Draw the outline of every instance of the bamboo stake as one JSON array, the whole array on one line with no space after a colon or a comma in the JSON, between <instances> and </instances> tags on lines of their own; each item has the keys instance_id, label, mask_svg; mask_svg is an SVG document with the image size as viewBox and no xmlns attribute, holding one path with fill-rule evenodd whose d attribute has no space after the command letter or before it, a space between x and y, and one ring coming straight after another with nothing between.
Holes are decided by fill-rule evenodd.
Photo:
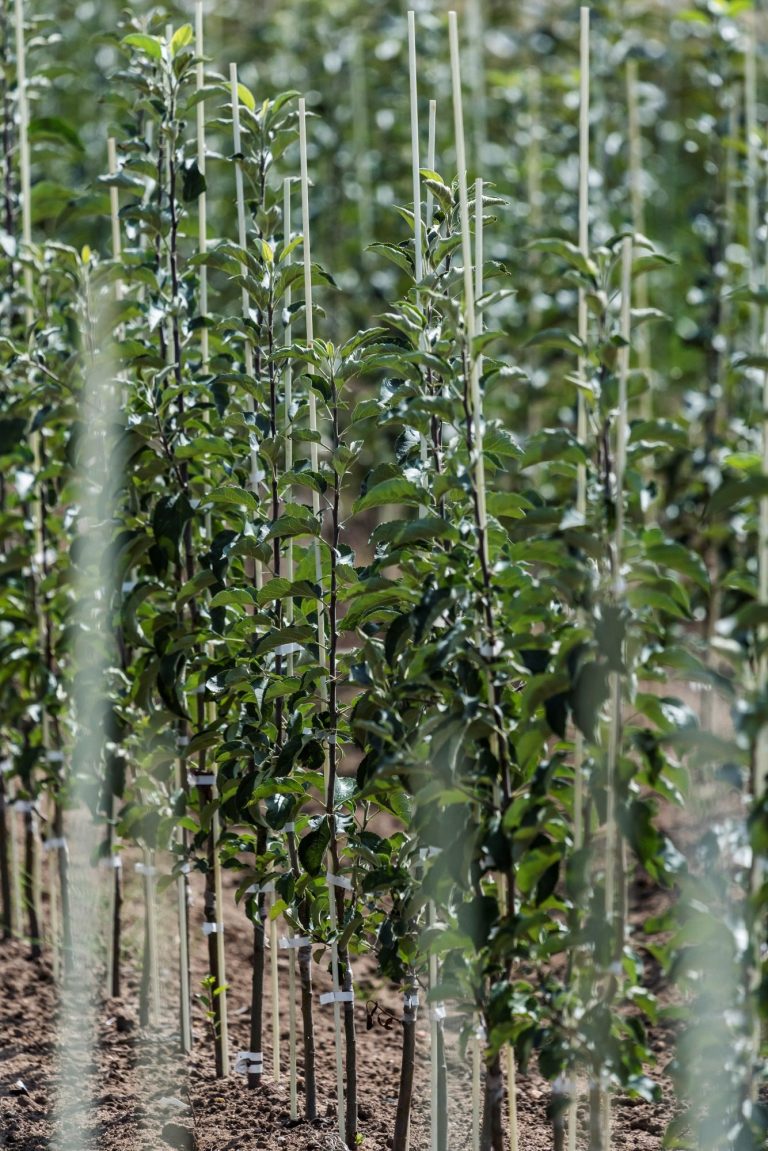
<instances>
[{"instance_id":1,"label":"bamboo stake","mask_svg":"<svg viewBox=\"0 0 768 1151\"><path fill-rule=\"evenodd\" d=\"M628 177L630 197L632 229L635 234L646 235L645 207L642 183L643 163L643 144L638 105L638 64L635 58L629 57L626 66L627 118L628 124ZM647 385L643 391L641 401L641 416L645 421L652 417L652 387L650 349L646 325L641 325L637 332L637 365L646 378ZM642 310L649 306L647 278L640 276L635 289L637 307Z\"/></svg>"},{"instance_id":2,"label":"bamboo stake","mask_svg":"<svg viewBox=\"0 0 768 1151\"><path fill-rule=\"evenodd\" d=\"M586 258L589 251L589 46L589 9L583 6L580 10L580 103L579 126L579 200L578 207L579 249ZM574 826L574 840L577 850L582 846L584 837L583 818L583 736L577 732L575 753ZM578 297L578 336L584 348L588 338L588 312L585 288L580 287ZM587 435L587 412L583 389L579 387L577 401L577 436L580 443L585 443ZM577 488L576 511L583 518L586 514L586 466L580 462L577 472ZM583 349L579 356L577 371L582 384L586 382L587 362Z\"/></svg>"},{"instance_id":3,"label":"bamboo stake","mask_svg":"<svg viewBox=\"0 0 768 1151\"><path fill-rule=\"evenodd\" d=\"M186 869L181 869L176 881L178 930L179 934L179 1015L181 1046L183 1052L188 1053L192 1046L189 961L188 898L188 881ZM177 754L175 762L175 780L177 789L186 791L187 760L185 749L189 741L185 721L180 721L177 739ZM180 364L176 364L176 343L173 318L169 318L166 341L166 354L169 367L180 371ZM196 14L196 53L201 53L202 27L202 13L200 9ZM170 147L167 152L165 179L170 189L172 157ZM173 25L168 23L165 30L169 55L173 34ZM176 828L173 835L177 843L185 844L186 832ZM173 252L169 250L169 277L173 277ZM202 106L198 103L198 116ZM188 569L187 578L192 574Z\"/></svg>"},{"instance_id":4,"label":"bamboo stake","mask_svg":"<svg viewBox=\"0 0 768 1151\"><path fill-rule=\"evenodd\" d=\"M612 562L613 574L613 594L617 606L623 597L622 565L624 524L623 506L627 424L627 386L629 367L632 249L632 239L625 238L622 245L621 258L621 306L620 335L625 342L618 353L618 393L615 450L615 525ZM624 929L623 918L617 922L616 893L616 867L619 844L616 816L616 784L622 734L622 682L619 672L613 671L610 678L611 709L606 778L605 899L606 929L611 939L611 954L617 957L622 951ZM608 1088L601 1087L603 1151L610 1151L611 1101Z\"/></svg>"},{"instance_id":5,"label":"bamboo stake","mask_svg":"<svg viewBox=\"0 0 768 1151\"><path fill-rule=\"evenodd\" d=\"M759 1078L756 1069L760 1066L763 1038L763 1025L757 1000L760 988L762 960L761 932L755 929L752 944L752 962L748 985L752 1000L751 1014L753 1059L749 1083L749 1097L753 1103L758 1100ZM754 749L752 771L752 803L755 810L763 802L768 786L768 727L764 724L759 728ZM768 604L768 498L764 495L759 499L758 520L758 603ZM763 369L761 395L762 403L761 439L762 475L768 475L768 369ZM768 639L768 629L764 624L758 631L758 640L762 650L759 655L756 686L759 693L764 694L768 685L768 655L765 650ZM766 869L764 859L753 851L750 869L750 894L755 900L764 882ZM768 354L768 307L762 305L762 317L763 355ZM768 289L768 243L765 244L764 289Z\"/></svg>"},{"instance_id":6,"label":"bamboo stake","mask_svg":"<svg viewBox=\"0 0 768 1151\"><path fill-rule=\"evenodd\" d=\"M747 38L745 53L745 119L747 162L746 169L747 181L747 246L750 260L749 287L755 293L758 288L759 250L758 245L758 150L760 144L757 119L757 78L755 37L751 33ZM759 342L759 306L753 303L750 312L750 347L757 349Z\"/></svg>"},{"instance_id":7,"label":"bamboo stake","mask_svg":"<svg viewBox=\"0 0 768 1151\"><path fill-rule=\"evenodd\" d=\"M26 51L24 31L24 0L15 0L14 11L15 44L16 48L19 170L21 198L22 242L29 258L31 243L31 173L29 131L29 107L27 90ZM45 519L44 492L40 486L35 524L35 555L32 578L36 609L40 650L43 663L47 663L47 622L40 586L45 573ZM31 852L32 874L27 881L31 886L35 917L39 919L40 887L39 862L35 848L37 836L27 833L27 853ZM34 322L34 313L32 299L33 284L31 268L27 262L23 268L24 318L28 334ZM50 748L50 718L46 707L41 709L41 746L44 757ZM32 438L35 472L39 475L42 468L42 432L36 431ZM54 974L59 975L60 961L58 937L52 940ZM49 874L49 895L53 906L57 904L56 877Z\"/></svg>"},{"instance_id":8,"label":"bamboo stake","mask_svg":"<svg viewBox=\"0 0 768 1151\"><path fill-rule=\"evenodd\" d=\"M481 1126L481 1089L482 1047L485 1040L485 1029L481 1020L475 1030L472 1057L472 1141L473 1151L479 1151ZM484 285L484 231L483 208L483 179L478 177L475 182L475 303L482 297ZM482 332L484 320L482 311L478 310L477 317L478 335ZM499 800L498 784L494 784L494 800L497 804ZM505 877L499 876L498 881L502 890L505 884ZM477 370L481 371L482 356L478 355L479 365ZM501 902L506 900L503 892Z\"/></svg>"},{"instance_id":9,"label":"bamboo stake","mask_svg":"<svg viewBox=\"0 0 768 1151\"><path fill-rule=\"evenodd\" d=\"M494 632L493 615L490 598L490 572L487 523L483 415L480 382L481 357L476 353L475 344L477 332L475 281L473 274L461 83L458 26L455 10L449 13L449 34L456 154L458 169L459 201L464 272L464 304L468 367L470 375L469 403L476 525L478 534L478 550L484 583L486 640L489 660L493 658ZM496 1056L487 1068L486 1097L491 1104L488 1115L494 1148L503 1137L500 1104L503 1092L500 1056ZM513 1151L517 1149L517 1127L515 1109L514 1065L508 1056L508 1090L510 1109L510 1135ZM499 739L496 751L498 757L504 797L509 795L509 776L504 761L504 752ZM509 913L510 888L506 883L501 885L503 903ZM496 707L499 702L489 673L489 693ZM479 251L482 264L482 230L481 226Z\"/></svg>"},{"instance_id":10,"label":"bamboo stake","mask_svg":"<svg viewBox=\"0 0 768 1151\"><path fill-rule=\"evenodd\" d=\"M120 920L122 901L122 877L120 867L114 863L115 858L112 848L113 833L111 823L114 810L114 797L110 794L108 817L110 821L108 832L110 853L108 859L110 864L108 906L106 983L107 996L118 997L120 993ZM116 263L120 261L122 254L121 232L119 216L119 192L117 186L109 186L112 256ZM114 137L108 137L107 144L108 171L110 176L116 176L118 171L116 141ZM119 278L115 284L115 299L118 304L123 297L123 283Z\"/></svg>"},{"instance_id":11,"label":"bamboo stake","mask_svg":"<svg viewBox=\"0 0 768 1151\"><path fill-rule=\"evenodd\" d=\"M487 120L488 116L484 56L485 22L483 7L483 0L468 0L467 9L467 31L469 84L471 93L473 157L476 170L480 169L483 162L487 140Z\"/></svg>"},{"instance_id":12,"label":"bamboo stake","mask_svg":"<svg viewBox=\"0 0 768 1151\"><path fill-rule=\"evenodd\" d=\"M543 222L542 213L542 179L541 144L539 132L541 116L541 82L539 69L531 68L527 75L527 82L529 113L529 141L526 166L527 184L527 193L531 230L537 235L541 230Z\"/></svg>"},{"instance_id":13,"label":"bamboo stake","mask_svg":"<svg viewBox=\"0 0 768 1151\"><path fill-rule=\"evenodd\" d=\"M485 468L484 466L482 404L478 358L473 351L476 332L476 317L469 207L463 118L457 16L454 10L449 15L449 29L453 100L458 174L464 284L464 302L465 324L469 351L470 387L475 453L473 467L478 507L478 528L483 538L484 560L488 560Z\"/></svg>"},{"instance_id":14,"label":"bamboo stake","mask_svg":"<svg viewBox=\"0 0 768 1151\"><path fill-rule=\"evenodd\" d=\"M209 336L205 321L208 310L208 285L207 268L205 264L201 264L198 270L198 308L202 324L200 331L201 358L203 370L207 369L209 357ZM196 0L196 34L195 41L198 60L196 67L196 90L198 94L205 88L204 53L204 41L203 0ZM202 178L206 176L206 146L205 101L199 99L196 109L197 166ZM198 198L198 252L203 256L207 250L207 194L204 190Z\"/></svg>"},{"instance_id":15,"label":"bamboo stake","mask_svg":"<svg viewBox=\"0 0 768 1151\"><path fill-rule=\"evenodd\" d=\"M415 27L415 13L410 9L407 14L409 71L410 114L414 236L414 278L417 285L421 284L423 277L422 222L421 207L420 147L419 134L417 69ZM422 466L426 467L428 460L428 444L427 437L423 432L420 436L420 457ZM421 505L420 515L426 514L426 507ZM419 294L417 289L416 301L419 306Z\"/></svg>"},{"instance_id":16,"label":"bamboo stake","mask_svg":"<svg viewBox=\"0 0 768 1151\"><path fill-rule=\"evenodd\" d=\"M422 283L423 274L421 195L420 160L418 102L416 46L415 31L415 14L412 10L407 13L408 29L408 45L409 67L411 147L414 218L414 269L416 284Z\"/></svg>"},{"instance_id":17,"label":"bamboo stake","mask_svg":"<svg viewBox=\"0 0 768 1151\"><path fill-rule=\"evenodd\" d=\"M15 0L14 12L16 51L18 118L19 116L18 138L21 202L22 230L22 242L28 250L31 243L31 186L29 128L29 109L27 91L26 64L26 54L24 34L24 0ZM32 303L32 269L26 264L23 270L23 284L25 299L24 311L26 327L31 327L34 319Z\"/></svg>"},{"instance_id":18,"label":"bamboo stake","mask_svg":"<svg viewBox=\"0 0 768 1151\"><path fill-rule=\"evenodd\" d=\"M289 1079L290 1117L294 1122L298 1117L297 1076L296 992L295 948L289 945L288 951L289 1006ZM287 472L291 472L293 467L292 411L293 397L292 393L293 373L291 362L287 360L284 372L284 393L285 427L287 431L285 446L285 467ZM283 222L284 244L288 245L291 235L291 179L285 178L283 182ZM293 291L289 285L285 294L285 314L287 318L284 336L285 345L290 346L292 339L291 308ZM289 537L286 544L286 577L291 584L294 578L293 538ZM294 606L293 597L288 597L286 604L286 625L291 627L294 617ZM294 655L291 649L286 658L287 676L292 677L294 669ZM293 929L288 927L288 941L293 939Z\"/></svg>"},{"instance_id":19,"label":"bamboo stake","mask_svg":"<svg viewBox=\"0 0 768 1151\"><path fill-rule=\"evenodd\" d=\"M430 171L435 171L436 151L436 120L437 102L433 98L429 103L428 133L427 166ZM434 197L432 191L427 188L425 207L426 224L429 229L432 225L433 219Z\"/></svg>"},{"instance_id":20,"label":"bamboo stake","mask_svg":"<svg viewBox=\"0 0 768 1151\"><path fill-rule=\"evenodd\" d=\"M300 98L299 105L301 198L302 204L303 256L307 346L311 348L314 342L313 305L309 208L309 189L305 98ZM329 916L332 935L331 952L331 971L333 992L334 1028L336 1050L337 1114L340 1136L345 1132L344 1077L341 1032L341 1003L338 997L341 993L338 956L336 899L333 884L328 880ZM318 429L316 396L310 384L309 393L309 423L313 438L310 443L310 467L317 473L319 463L318 446L315 437ZM319 603L317 619L317 637L320 667L327 668L327 654L324 613ZM315 537L316 580L322 587L322 561L319 538ZM320 680L320 695L323 708L327 707L328 695L327 674ZM324 770L327 796L330 768L330 744L326 743ZM312 489L313 513L320 519L320 496L318 490ZM335 819L331 816L331 837L336 837ZM329 875L333 855L329 848Z\"/></svg>"},{"instance_id":21,"label":"bamboo stake","mask_svg":"<svg viewBox=\"0 0 768 1151\"><path fill-rule=\"evenodd\" d=\"M279 1084L281 1080L280 1035L280 1011L279 988L278 953L278 929L277 919L270 914L269 925L270 957L271 1000L272 1016L273 1060L273 1076L275 1083Z\"/></svg>"},{"instance_id":22,"label":"bamboo stake","mask_svg":"<svg viewBox=\"0 0 768 1151\"><path fill-rule=\"evenodd\" d=\"M359 184L359 193L357 197L358 227L361 246L363 250L371 241L373 233L373 215L372 206L374 197L370 157L371 153L369 121L368 74L365 58L362 34L358 31L354 33L351 66L351 87L353 118L353 138L357 177Z\"/></svg>"},{"instance_id":23,"label":"bamboo stake","mask_svg":"<svg viewBox=\"0 0 768 1151\"><path fill-rule=\"evenodd\" d=\"M589 253L589 186L590 40L589 36L590 10L586 7L580 7L579 145L579 178L578 209L579 249L586 258ZM577 729L574 744L574 846L577 851L584 845L584 783L583 779L584 747L583 734ZM572 1094L568 1112L568 1151L576 1151L578 1111L578 1086L574 1073ZM584 349L588 338L588 310L585 290L580 286L578 298L578 335ZM580 463L577 470L577 488L576 509L579 516L586 517L586 466ZM581 443L585 443L587 432L587 414L584 393L579 387L577 401L577 437ZM579 380L586 383L587 361L583 349L579 355L577 369Z\"/></svg>"},{"instance_id":24,"label":"bamboo stake","mask_svg":"<svg viewBox=\"0 0 768 1151\"><path fill-rule=\"evenodd\" d=\"M240 166L236 161L235 170L238 229L238 244L244 251L247 246L246 213L243 174ZM233 142L235 155L242 154L237 65L233 63L230 67L231 98L233 123ZM258 451L254 447L251 451L251 487L254 493L258 491L259 481ZM252 377L254 368L253 349L250 340L246 339L244 348L245 370L247 376ZM247 288L243 286L241 294L241 306L243 318L249 318L250 298ZM257 559L255 567L255 580L257 591L262 589L262 563ZM251 399L252 409L255 413L255 400Z\"/></svg>"},{"instance_id":25,"label":"bamboo stake","mask_svg":"<svg viewBox=\"0 0 768 1151\"><path fill-rule=\"evenodd\" d=\"M478 360L474 353L474 343L476 332L475 296L470 227L460 65L460 55L457 16L455 11L449 11L449 41L456 156L458 177L464 286L464 312L469 361L471 416L473 425L475 458L472 462L477 503L478 530L481 534L483 558L487 564L487 544L483 442ZM433 1083L433 1110L437 1104L436 1091ZM478 243L482 244L482 224Z\"/></svg>"}]
</instances>

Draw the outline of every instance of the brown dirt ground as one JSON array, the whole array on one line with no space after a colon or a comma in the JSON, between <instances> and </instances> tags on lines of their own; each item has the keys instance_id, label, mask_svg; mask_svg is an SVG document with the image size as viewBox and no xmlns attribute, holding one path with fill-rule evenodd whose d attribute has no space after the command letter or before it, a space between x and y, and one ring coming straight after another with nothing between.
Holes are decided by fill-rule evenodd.
<instances>
[{"instance_id":1,"label":"brown dirt ground","mask_svg":"<svg viewBox=\"0 0 768 1151\"><path fill-rule=\"evenodd\" d=\"M65 1076L57 1050L57 1036L63 1022L49 958L33 963L23 941L0 944L0 1146L20 1151L92 1151L165 1151L169 1146L208 1151L334 1151L342 1146L335 1136L335 1083L331 1008L317 1009L320 1118L314 1123L290 1123L287 1078L285 1071L279 1084L265 1074L261 1090L249 1091L242 1076L217 1081L202 1007L196 1008L194 1053L186 1061L179 1055L174 1023L175 914L169 896L161 900L162 949L161 976L167 999L160 1025L151 1031L138 1026L137 1014L141 887L126 867L126 960L123 998L88 1000L88 977L82 980L83 1003L72 1006L76 1019ZM360 1074L360 1128L363 1149L386 1151L391 1145L399 1071L400 1027L366 1029L365 999L374 997L383 1005L398 1011L400 998L394 989L374 985L372 961L360 960L355 976L361 999L357 1008ZM674 1107L670 1085L663 1078L663 1067L671 1055L672 1034L661 1025L650 1032L658 1066L651 1073L662 1082L666 1099L660 1106L621 1098L614 1102L613 1147L656 1151ZM250 925L233 901L234 881L229 886L226 917L231 1051L247 1048L251 942ZM548 1085L536 1072L517 1078L520 1151L543 1151L553 1145L547 1115ZM449 1028L449 1149L455 1151L470 1147L471 1069L460 1058ZM412 1151L429 1151L429 1040L427 1023L420 1032L411 1143ZM633 893L635 920L658 911L661 895L647 883L636 883ZM287 1054L286 959L281 951L282 996L281 1033L283 1059ZM205 950L201 936L192 961L195 989L206 973ZM265 1068L271 1070L273 1044L270 1011L266 1012ZM587 1109L582 1106L580 1149L586 1146ZM328 982L322 966L314 968L319 990ZM201 918L201 898L197 894L191 915ZM29 1094L16 1088L20 1079Z\"/></svg>"}]
</instances>

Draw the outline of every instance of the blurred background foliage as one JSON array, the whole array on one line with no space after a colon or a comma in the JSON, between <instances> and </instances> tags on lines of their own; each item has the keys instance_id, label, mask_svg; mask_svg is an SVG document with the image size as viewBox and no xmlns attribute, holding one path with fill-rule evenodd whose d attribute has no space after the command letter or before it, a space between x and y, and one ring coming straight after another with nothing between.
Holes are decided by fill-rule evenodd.
<instances>
[{"instance_id":1,"label":"blurred background foliage","mask_svg":"<svg viewBox=\"0 0 768 1151\"><path fill-rule=\"evenodd\" d=\"M653 343L670 376L664 387L666 402L677 404L689 387L701 395L712 371L715 310L724 283L746 280L749 249L744 222L743 31L753 6L744 0L660 4L643 1L592 5L593 67L592 240L599 243L631 222L626 61L636 60L645 232L678 262L654 287L657 307L674 300L675 322L656 326ZM241 78L259 100L290 88L304 92L317 119L312 127L313 239L318 259L335 275L343 291L334 301L328 334L336 338L369 321L377 306L397 289L397 271L364 249L371 239L401 241L407 233L393 205L408 203L410 192L406 7L375 0L305 0L249 6L223 0L206 13L206 53L211 69L227 76L229 61L238 62ZM493 255L515 272L518 294L505 319L512 346L522 345L534 329L573 313L573 298L566 287L552 292L551 264L526 249L538 233L576 238L578 5L551 1L510 6L493 0L466 0L460 7L471 168L507 199L489 236ZM36 238L55 238L78 246L107 247L109 203L95 181L105 169L105 116L95 105L107 105L114 134L121 138L120 108L110 109L113 73L125 63L117 46L127 20L121 4L86 2L30 12L29 72L32 83ZM429 99L437 100L437 169L449 180L455 176L445 10L431 0L416 0L424 155ZM209 195L216 235L234 232L234 193L227 168L212 166ZM518 389L505 402L511 407L547 406L554 366L545 360L531 380L532 395ZM135 5L142 23L194 20L192 4L169 4L161 16ZM5 100L13 99L13 53L10 4L4 3ZM224 136L210 146L226 156L232 150Z\"/></svg>"}]
</instances>

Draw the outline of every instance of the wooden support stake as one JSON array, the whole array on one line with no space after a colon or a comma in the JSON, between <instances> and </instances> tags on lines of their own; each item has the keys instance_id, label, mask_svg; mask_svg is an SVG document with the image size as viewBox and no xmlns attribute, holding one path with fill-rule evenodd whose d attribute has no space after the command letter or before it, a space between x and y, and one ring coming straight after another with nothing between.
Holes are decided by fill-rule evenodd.
<instances>
[{"instance_id":1,"label":"wooden support stake","mask_svg":"<svg viewBox=\"0 0 768 1151\"><path fill-rule=\"evenodd\" d=\"M314 339L310 225L309 218L309 187L305 98L299 99L300 166L302 214L304 279L306 320L306 340L308 347L312 347ZM333 883L328 882L329 916L332 936L331 951L331 970L332 986L335 998L333 1003L337 1091L337 1116L340 1136L344 1137L345 1129L345 1092L341 1024L341 986L338 955L336 898ZM316 437L318 429L316 397L310 382L309 393L309 424L313 437L310 443L310 464L314 473L318 471L319 455ZM320 666L327 670L328 657L323 609L319 608L317 615L317 640ZM316 536L315 543L316 577L319 586L323 585L320 541ZM331 748L326 740L324 771L326 796L328 791ZM328 701L327 672L319 684L321 706L326 709ZM313 489L313 513L320 520L320 496L318 491ZM336 837L335 820L332 816L331 836ZM332 866L332 851L328 847L329 873Z\"/></svg>"}]
</instances>

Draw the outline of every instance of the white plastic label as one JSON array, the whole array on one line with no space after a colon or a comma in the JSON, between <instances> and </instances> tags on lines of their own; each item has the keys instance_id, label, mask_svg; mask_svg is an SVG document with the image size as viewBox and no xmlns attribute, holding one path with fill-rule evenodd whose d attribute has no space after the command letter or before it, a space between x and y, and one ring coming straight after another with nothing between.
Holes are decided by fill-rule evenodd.
<instances>
[{"instance_id":1,"label":"white plastic label","mask_svg":"<svg viewBox=\"0 0 768 1151\"><path fill-rule=\"evenodd\" d=\"M352 891L353 887L351 880L346 877L328 872L326 875L327 884L341 888L345 890Z\"/></svg>"},{"instance_id":2,"label":"white plastic label","mask_svg":"<svg viewBox=\"0 0 768 1151\"><path fill-rule=\"evenodd\" d=\"M312 942L309 937L299 936L295 936L291 937L281 937L279 940L279 945L281 948L294 949L298 949L306 946L310 946Z\"/></svg>"},{"instance_id":3,"label":"white plastic label","mask_svg":"<svg viewBox=\"0 0 768 1151\"><path fill-rule=\"evenodd\" d=\"M252 1072L261 1073L263 1070L263 1053L259 1052L248 1052L242 1051L238 1053L234 1067L235 1073L241 1074L254 1073Z\"/></svg>"},{"instance_id":4,"label":"white plastic label","mask_svg":"<svg viewBox=\"0 0 768 1151\"><path fill-rule=\"evenodd\" d=\"M215 786L216 778L213 773L193 774L190 773L187 778L188 782L191 787L210 786Z\"/></svg>"},{"instance_id":5,"label":"white plastic label","mask_svg":"<svg viewBox=\"0 0 768 1151\"><path fill-rule=\"evenodd\" d=\"M325 1005L329 1003L337 1002L341 1003L354 1001L354 992L350 991L333 991L320 994L319 1005Z\"/></svg>"}]
</instances>

